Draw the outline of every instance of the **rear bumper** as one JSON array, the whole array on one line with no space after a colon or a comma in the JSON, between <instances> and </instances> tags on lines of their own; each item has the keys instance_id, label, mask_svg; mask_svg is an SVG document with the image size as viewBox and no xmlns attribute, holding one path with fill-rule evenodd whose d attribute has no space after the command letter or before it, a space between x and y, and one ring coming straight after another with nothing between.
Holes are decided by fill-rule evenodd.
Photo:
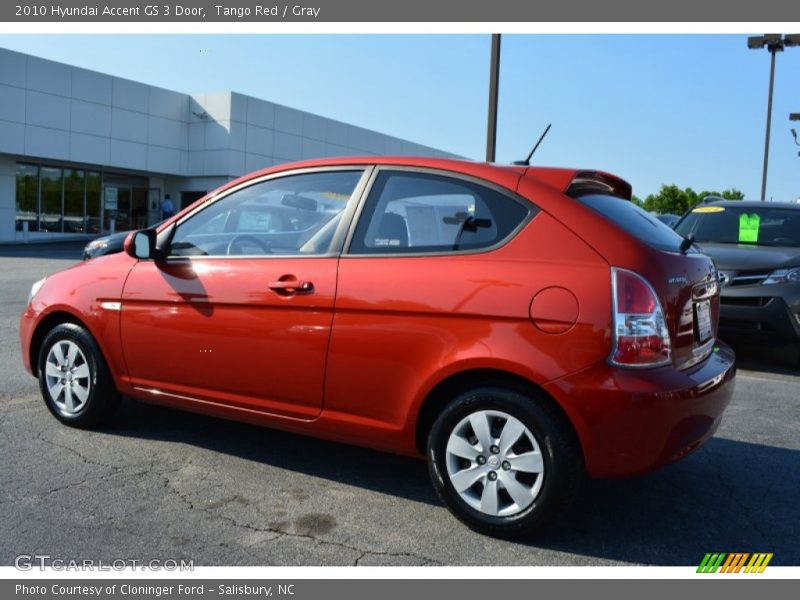
<instances>
[{"instance_id":1,"label":"rear bumper","mask_svg":"<svg viewBox=\"0 0 800 600\"><path fill-rule=\"evenodd\" d=\"M800 300L791 306L781 297L751 296L738 295L734 296L725 296L720 297L720 332L758 338L783 338L789 340L800 340L800 322L795 315L800 314Z\"/></svg>"},{"instance_id":2,"label":"rear bumper","mask_svg":"<svg viewBox=\"0 0 800 600\"><path fill-rule=\"evenodd\" d=\"M648 370L622 370L605 364L596 366L547 384L545 388L565 409L575 426L582 445L588 474L592 477L617 477L646 472L681 458L699 447L713 435L733 394L736 368L734 352L726 345L719 342L713 353L702 363L684 371L671 367Z\"/></svg>"}]
</instances>

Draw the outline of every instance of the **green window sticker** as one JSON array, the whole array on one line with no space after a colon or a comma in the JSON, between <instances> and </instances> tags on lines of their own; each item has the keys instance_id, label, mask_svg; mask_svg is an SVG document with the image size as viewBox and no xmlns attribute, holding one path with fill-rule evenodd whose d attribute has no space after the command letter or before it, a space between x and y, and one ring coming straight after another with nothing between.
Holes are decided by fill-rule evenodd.
<instances>
[{"instance_id":1,"label":"green window sticker","mask_svg":"<svg viewBox=\"0 0 800 600\"><path fill-rule=\"evenodd\" d=\"M757 214L747 214L745 213L740 215L739 222L739 234L738 238L739 242L748 243L757 243L760 224L760 216Z\"/></svg>"}]
</instances>

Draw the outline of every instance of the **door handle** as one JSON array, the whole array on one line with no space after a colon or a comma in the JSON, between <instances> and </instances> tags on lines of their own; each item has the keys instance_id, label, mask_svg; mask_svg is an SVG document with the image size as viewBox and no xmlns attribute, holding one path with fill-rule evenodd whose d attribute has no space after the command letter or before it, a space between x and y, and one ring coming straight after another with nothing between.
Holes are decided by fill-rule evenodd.
<instances>
[{"instance_id":1,"label":"door handle","mask_svg":"<svg viewBox=\"0 0 800 600\"><path fill-rule=\"evenodd\" d=\"M268 288L281 295L304 294L312 293L314 290L314 286L312 282L306 281L299 281L292 276L283 276L279 280L268 283Z\"/></svg>"}]
</instances>

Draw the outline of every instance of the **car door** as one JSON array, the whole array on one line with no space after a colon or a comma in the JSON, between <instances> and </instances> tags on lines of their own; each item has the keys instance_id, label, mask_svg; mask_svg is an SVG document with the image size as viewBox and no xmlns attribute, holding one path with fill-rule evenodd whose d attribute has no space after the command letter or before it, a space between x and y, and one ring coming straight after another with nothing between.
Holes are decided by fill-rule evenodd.
<instances>
[{"instance_id":1,"label":"car door","mask_svg":"<svg viewBox=\"0 0 800 600\"><path fill-rule=\"evenodd\" d=\"M363 168L329 168L288 173L249 181L205 203L177 222L165 260L140 260L131 271L124 288L121 315L122 343L131 385L143 394L165 394L181 400L226 405L241 409L312 420L321 410L327 347L331 330L337 277L337 260L345 229L366 177Z\"/></svg>"}]
</instances>

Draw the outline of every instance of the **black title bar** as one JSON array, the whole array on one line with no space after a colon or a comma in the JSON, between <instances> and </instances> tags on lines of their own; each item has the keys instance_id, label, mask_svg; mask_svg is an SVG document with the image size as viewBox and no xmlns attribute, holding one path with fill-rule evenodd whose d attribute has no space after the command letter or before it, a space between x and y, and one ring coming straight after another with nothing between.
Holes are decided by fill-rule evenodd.
<instances>
[{"instance_id":1,"label":"black title bar","mask_svg":"<svg viewBox=\"0 0 800 600\"><path fill-rule=\"evenodd\" d=\"M409 0L382 1L374 0L311 0L299 2L197 0L169 2L123 0L97 3L88 0L13 0L0 4L0 21L9 22L318 22L656 22L800 22L800 3L783 0L673 0L653 1L631 0L561 0L557 2L538 0Z\"/></svg>"}]
</instances>

